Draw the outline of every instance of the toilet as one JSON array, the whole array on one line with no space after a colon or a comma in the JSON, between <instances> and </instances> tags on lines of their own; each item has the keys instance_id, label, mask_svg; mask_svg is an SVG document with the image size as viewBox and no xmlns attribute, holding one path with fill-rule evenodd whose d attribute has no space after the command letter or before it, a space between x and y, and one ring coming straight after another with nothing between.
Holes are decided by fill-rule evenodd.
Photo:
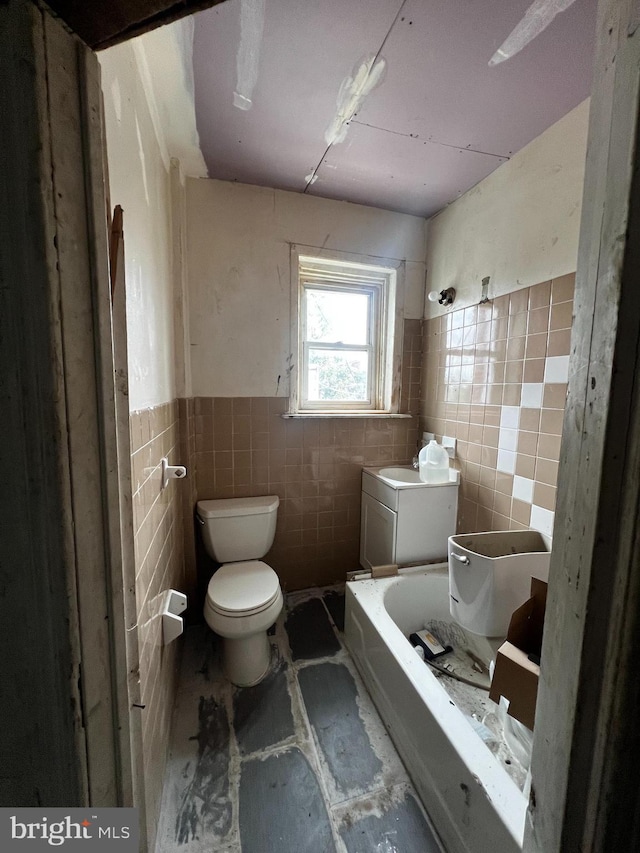
<instances>
[{"instance_id":1,"label":"toilet","mask_svg":"<svg viewBox=\"0 0 640 853\"><path fill-rule=\"evenodd\" d=\"M283 607L283 597L278 577L274 570L259 559L269 551L274 539L279 498L274 496L197 501L197 517L202 527L203 540L208 554L222 565L213 575L208 585L203 615L210 628L224 639L224 667L227 678L237 686L251 686L261 681L269 670L271 650L267 631L276 621Z\"/></svg>"},{"instance_id":2,"label":"toilet","mask_svg":"<svg viewBox=\"0 0 640 853\"><path fill-rule=\"evenodd\" d=\"M534 530L500 531L449 536L449 555L450 613L461 627L473 634L489 637L506 637L513 611L524 603L530 596L532 576L547 582L549 573L550 549L540 533Z\"/></svg>"}]
</instances>

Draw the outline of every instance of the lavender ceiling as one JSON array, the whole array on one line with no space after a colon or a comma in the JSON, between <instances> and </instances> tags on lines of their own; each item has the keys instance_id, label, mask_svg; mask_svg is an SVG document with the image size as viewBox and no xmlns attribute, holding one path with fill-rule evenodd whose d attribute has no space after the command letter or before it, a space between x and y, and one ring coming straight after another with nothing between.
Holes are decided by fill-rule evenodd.
<instances>
[{"instance_id":1,"label":"lavender ceiling","mask_svg":"<svg viewBox=\"0 0 640 853\"><path fill-rule=\"evenodd\" d=\"M426 216L432 215L491 173L494 169L588 96L590 89L597 0L578 0L520 53L500 65L489 67L490 58L523 16L531 0L367 0L230 0L195 16L194 67L197 123L203 152L211 177L297 191ZM341 85L365 60L375 57L386 65L381 81L365 96L347 125L344 141L330 141ZM243 77L252 101L248 111L234 106L234 92L241 90ZM251 90L251 62L258 70ZM260 30L260 8L264 4L263 26ZM241 5L245 30L241 40Z\"/></svg>"}]
</instances>

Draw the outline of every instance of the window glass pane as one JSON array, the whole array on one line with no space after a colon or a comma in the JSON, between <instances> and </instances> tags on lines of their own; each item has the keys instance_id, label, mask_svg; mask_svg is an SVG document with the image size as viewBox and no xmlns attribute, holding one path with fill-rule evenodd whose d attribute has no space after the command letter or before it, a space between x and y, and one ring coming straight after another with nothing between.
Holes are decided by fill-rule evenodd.
<instances>
[{"instance_id":1,"label":"window glass pane","mask_svg":"<svg viewBox=\"0 0 640 853\"><path fill-rule=\"evenodd\" d=\"M362 293L350 293L306 288L306 316L307 340L320 342L359 345L368 344L369 295Z\"/></svg>"},{"instance_id":2,"label":"window glass pane","mask_svg":"<svg viewBox=\"0 0 640 853\"><path fill-rule=\"evenodd\" d=\"M307 387L308 401L346 401L359 402L368 400L368 352L309 349Z\"/></svg>"}]
</instances>

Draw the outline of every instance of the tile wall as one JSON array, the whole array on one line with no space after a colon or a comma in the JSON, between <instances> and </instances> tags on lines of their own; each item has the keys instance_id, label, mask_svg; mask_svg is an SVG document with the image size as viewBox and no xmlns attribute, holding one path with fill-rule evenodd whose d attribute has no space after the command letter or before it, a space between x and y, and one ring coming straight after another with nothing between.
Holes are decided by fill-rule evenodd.
<instances>
[{"instance_id":1,"label":"tile wall","mask_svg":"<svg viewBox=\"0 0 640 853\"><path fill-rule=\"evenodd\" d=\"M275 493L281 498L275 543L266 559L278 573L285 589L294 590L343 580L346 572L359 567L359 546L361 467L367 465L409 461L415 452L417 437L422 349L421 320L406 320L404 329L401 409L414 415L406 419L328 418L286 419L281 417L288 407L287 398L196 398L193 402L195 449L194 462L197 499L239 497Z\"/></svg>"},{"instance_id":2,"label":"tile wall","mask_svg":"<svg viewBox=\"0 0 640 853\"><path fill-rule=\"evenodd\" d=\"M182 590L187 594L190 605L197 601L197 585L196 544L194 522L194 512L197 499L196 476L195 398L183 398L178 401L180 432L180 443L179 458L176 463L186 465L188 473L187 479L180 483L179 490L181 495L182 533L184 553L184 570L185 578ZM201 614L196 607L189 606L184 619L190 622L201 622Z\"/></svg>"},{"instance_id":3,"label":"tile wall","mask_svg":"<svg viewBox=\"0 0 640 853\"><path fill-rule=\"evenodd\" d=\"M453 311L424 323L423 384L420 427L439 436L448 435L458 438L458 464L461 470L458 532L531 528L552 534L562 425L567 387L575 275L568 275L499 297L486 304Z\"/></svg>"},{"instance_id":4,"label":"tile wall","mask_svg":"<svg viewBox=\"0 0 640 853\"><path fill-rule=\"evenodd\" d=\"M184 589L184 544L182 494L188 482L173 480L165 490L161 490L160 459L167 455L171 464L179 464L179 405L175 402L130 414L130 427L137 600L141 690L143 746L149 849L153 849L176 685L179 644L175 643L165 647L162 643L162 623L159 615L164 591L170 588Z\"/></svg>"}]
</instances>

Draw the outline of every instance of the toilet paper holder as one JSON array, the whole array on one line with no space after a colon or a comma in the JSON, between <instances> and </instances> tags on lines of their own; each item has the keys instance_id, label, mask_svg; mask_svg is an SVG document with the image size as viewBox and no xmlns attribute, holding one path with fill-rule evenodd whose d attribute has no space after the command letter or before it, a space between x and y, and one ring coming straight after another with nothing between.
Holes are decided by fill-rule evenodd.
<instances>
[{"instance_id":1,"label":"toilet paper holder","mask_svg":"<svg viewBox=\"0 0 640 853\"><path fill-rule=\"evenodd\" d=\"M165 489L171 479L184 479L187 475L187 470L185 466L175 465L169 465L168 458L164 456L161 460L162 480L162 489Z\"/></svg>"},{"instance_id":2,"label":"toilet paper holder","mask_svg":"<svg viewBox=\"0 0 640 853\"><path fill-rule=\"evenodd\" d=\"M183 618L179 615L187 608L187 595L173 589L168 589L163 602L162 615L163 645L167 645L183 633L184 627Z\"/></svg>"}]
</instances>

